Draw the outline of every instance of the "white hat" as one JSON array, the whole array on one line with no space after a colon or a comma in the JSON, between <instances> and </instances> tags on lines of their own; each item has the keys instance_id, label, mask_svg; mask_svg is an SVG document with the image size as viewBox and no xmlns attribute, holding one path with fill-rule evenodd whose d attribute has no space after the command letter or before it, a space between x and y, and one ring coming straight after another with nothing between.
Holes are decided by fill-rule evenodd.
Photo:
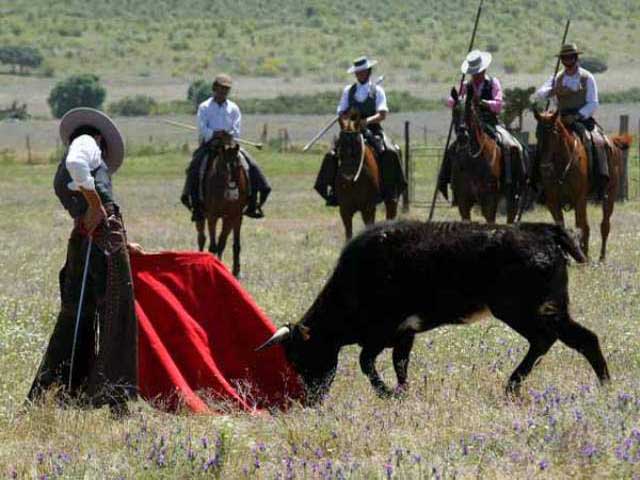
<instances>
[{"instance_id":1,"label":"white hat","mask_svg":"<svg viewBox=\"0 0 640 480\"><path fill-rule=\"evenodd\" d=\"M462 63L461 68L462 73L472 75L486 70L492 61L492 57L491 53L478 50L472 50L467 56L464 62Z\"/></svg>"},{"instance_id":2,"label":"white hat","mask_svg":"<svg viewBox=\"0 0 640 480\"><path fill-rule=\"evenodd\" d=\"M362 71L367 70L371 68L379 62L374 60L370 60L365 56L357 58L353 61L353 65L348 69L347 73L356 73Z\"/></svg>"},{"instance_id":3,"label":"white hat","mask_svg":"<svg viewBox=\"0 0 640 480\"><path fill-rule=\"evenodd\" d=\"M101 134L107 145L107 150L106 154L103 158L108 168L110 174L114 174L123 162L124 156L124 144L122 135L115 124L107 115L100 111L89 107L79 107L68 111L61 119L59 130L60 137L64 145L68 146L70 137L76 129L82 126L90 126L96 128Z\"/></svg>"}]
</instances>

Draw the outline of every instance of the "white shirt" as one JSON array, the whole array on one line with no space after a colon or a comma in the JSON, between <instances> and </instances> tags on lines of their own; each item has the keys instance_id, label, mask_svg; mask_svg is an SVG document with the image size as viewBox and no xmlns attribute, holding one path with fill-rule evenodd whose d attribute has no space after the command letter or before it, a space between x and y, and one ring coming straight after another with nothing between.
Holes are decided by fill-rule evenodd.
<instances>
[{"instance_id":1,"label":"white shirt","mask_svg":"<svg viewBox=\"0 0 640 480\"><path fill-rule=\"evenodd\" d=\"M357 83L355 95L355 100L359 102L365 101L370 92L372 87L374 87L373 83L370 81L364 84ZM383 111L388 112L388 110L386 95L382 86L376 85L376 111L379 112ZM339 115L345 112L349 109L349 92L352 86L353 85L347 85L344 90L339 104L337 108L337 114Z\"/></svg>"},{"instance_id":2,"label":"white shirt","mask_svg":"<svg viewBox=\"0 0 640 480\"><path fill-rule=\"evenodd\" d=\"M563 78L562 86L574 91L578 91L580 86L580 74L587 75L586 90L586 103L578 112L581 117L586 118L592 117L599 104L597 86L594 78L592 74L583 68L579 68L572 76L565 72ZM536 91L536 96L541 99L550 98L553 94L553 75Z\"/></svg>"},{"instance_id":3,"label":"white shirt","mask_svg":"<svg viewBox=\"0 0 640 480\"><path fill-rule=\"evenodd\" d=\"M66 167L72 179L72 181L67 185L70 190L79 191L81 187L87 190L95 190L95 183L91 172L99 167L103 160L100 148L94 138L89 135L82 135L73 140L69 147L65 162Z\"/></svg>"},{"instance_id":4,"label":"white shirt","mask_svg":"<svg viewBox=\"0 0 640 480\"><path fill-rule=\"evenodd\" d=\"M241 113L239 108L234 102L227 100L220 105L211 97L199 105L197 115L199 132L201 137L205 142L211 139L215 131L223 130L236 138L240 137L241 123Z\"/></svg>"}]
</instances>

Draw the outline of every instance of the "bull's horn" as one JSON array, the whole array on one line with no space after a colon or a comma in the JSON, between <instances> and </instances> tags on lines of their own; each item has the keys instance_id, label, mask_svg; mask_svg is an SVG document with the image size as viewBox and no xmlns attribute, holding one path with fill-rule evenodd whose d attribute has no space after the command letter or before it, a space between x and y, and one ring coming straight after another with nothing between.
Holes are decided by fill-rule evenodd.
<instances>
[{"instance_id":1,"label":"bull's horn","mask_svg":"<svg viewBox=\"0 0 640 480\"><path fill-rule=\"evenodd\" d=\"M269 339L255 350L257 352L277 344L280 344L290 337L291 331L288 326L283 326L276 331L270 339Z\"/></svg>"}]
</instances>

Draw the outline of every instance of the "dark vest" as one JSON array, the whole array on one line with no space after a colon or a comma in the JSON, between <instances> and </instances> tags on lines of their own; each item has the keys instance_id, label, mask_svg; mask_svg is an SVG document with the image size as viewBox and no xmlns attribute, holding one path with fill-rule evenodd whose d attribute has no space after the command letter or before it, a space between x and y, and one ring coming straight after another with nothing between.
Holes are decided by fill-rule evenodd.
<instances>
[{"instance_id":1,"label":"dark vest","mask_svg":"<svg viewBox=\"0 0 640 480\"><path fill-rule=\"evenodd\" d=\"M348 95L348 102L349 110L354 109L359 112L362 118L366 118L375 115L377 111L376 105L377 89L375 85L372 86L368 95L364 101L360 102L356 100L355 95L358 83L354 83L350 88ZM382 132L382 126L378 123L372 123L366 127L375 134Z\"/></svg>"},{"instance_id":2,"label":"dark vest","mask_svg":"<svg viewBox=\"0 0 640 480\"><path fill-rule=\"evenodd\" d=\"M89 206L81 192L70 190L68 186L72 179L66 167L65 161L67 153L65 153L57 169L54 179L54 191L65 209L68 211L72 218L77 218L83 216ZM97 168L90 172L94 179L96 191L101 199L103 205L114 203L111 179L109 175L107 165L103 161Z\"/></svg>"},{"instance_id":3,"label":"dark vest","mask_svg":"<svg viewBox=\"0 0 640 480\"><path fill-rule=\"evenodd\" d=\"M480 94L480 100L493 100L492 83L492 78L487 75L481 87ZM482 121L494 126L498 124L498 119L497 115L493 112L485 108L480 108L479 111L480 118ZM467 88L473 88L470 80Z\"/></svg>"}]
</instances>

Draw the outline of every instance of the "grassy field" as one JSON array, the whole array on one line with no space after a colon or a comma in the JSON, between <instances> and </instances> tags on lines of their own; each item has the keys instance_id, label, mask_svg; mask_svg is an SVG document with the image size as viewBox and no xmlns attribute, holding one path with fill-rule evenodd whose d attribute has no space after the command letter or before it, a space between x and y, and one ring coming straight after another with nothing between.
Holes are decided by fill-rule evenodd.
<instances>
[{"instance_id":1,"label":"grassy field","mask_svg":"<svg viewBox=\"0 0 640 480\"><path fill-rule=\"evenodd\" d=\"M53 165L0 164L0 240L0 422L0 477L19 478L466 478L640 478L640 331L637 324L640 316L640 203L619 204L614 215L608 263L569 268L573 316L598 334L613 377L610 387L598 388L595 377L582 356L557 343L524 385L524 398L513 403L502 394L505 380L526 351L526 341L491 318L466 328L444 328L418 336L410 369L411 390L403 401L378 399L357 366L358 349L350 346L342 352L336 381L325 405L311 410L296 406L289 413L254 417L237 414L218 416L167 415L141 402L134 405L132 417L122 421L111 421L107 411L59 410L50 405L22 412L20 408L52 329L58 308L57 271L62 266L70 221L55 200L51 187ZM344 241L336 210L326 209L311 188L317 166L316 156L265 154L259 157L275 187L263 221L247 221L243 231L243 284L277 325L298 320L328 277ZM115 190L123 209L129 237L149 250L195 248L195 233L178 199L186 156L170 154L129 158L115 180ZM592 249L597 248L599 210L592 206ZM387 380L393 378L389 353L383 354L378 362ZM549 221L549 215L541 209L529 214L528 219ZM452 209L438 208L437 219L456 218ZM415 210L409 216L424 218L425 212Z\"/></svg>"}]
</instances>

